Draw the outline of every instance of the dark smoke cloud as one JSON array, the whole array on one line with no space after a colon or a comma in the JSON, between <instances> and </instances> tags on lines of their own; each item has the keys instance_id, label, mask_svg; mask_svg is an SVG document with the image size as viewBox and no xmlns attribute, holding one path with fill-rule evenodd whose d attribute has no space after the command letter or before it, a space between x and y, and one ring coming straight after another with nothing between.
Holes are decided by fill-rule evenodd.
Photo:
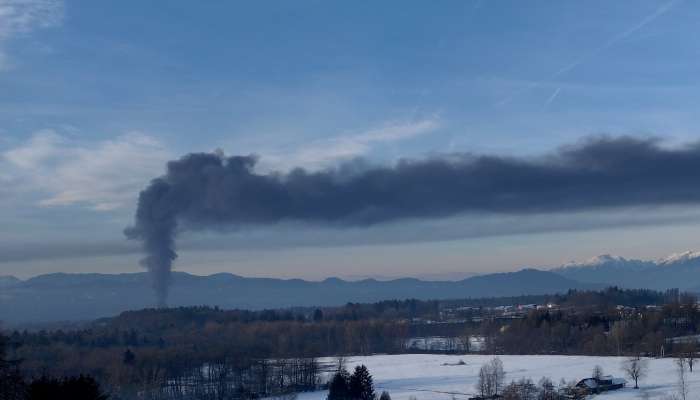
<instances>
[{"instance_id":1,"label":"dark smoke cloud","mask_svg":"<svg viewBox=\"0 0 700 400\"><path fill-rule=\"evenodd\" d=\"M606 207L700 203L700 145L672 149L661 147L658 141L649 139L599 137L560 149L554 153L534 159L464 154L415 161L403 160L393 166L357 168L350 164L319 172L296 169L288 173L259 174L255 172L256 156L225 157L219 154L192 154L168 163L166 175L154 180L140 195L134 225L124 231L129 238L141 240L146 256L142 262L150 271L160 304L165 304L172 263L176 257L175 240L178 231L269 224L290 221L347 226L367 225L405 218L429 218L479 212L521 214L587 210Z\"/></svg>"}]
</instances>

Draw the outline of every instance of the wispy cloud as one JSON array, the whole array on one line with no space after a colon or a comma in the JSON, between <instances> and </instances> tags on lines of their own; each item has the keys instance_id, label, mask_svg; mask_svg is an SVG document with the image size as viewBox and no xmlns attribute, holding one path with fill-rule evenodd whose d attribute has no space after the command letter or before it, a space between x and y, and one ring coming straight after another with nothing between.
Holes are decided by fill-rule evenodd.
<instances>
[{"instance_id":1,"label":"wispy cloud","mask_svg":"<svg viewBox=\"0 0 700 400\"><path fill-rule=\"evenodd\" d=\"M63 16L63 5L62 1L56 0L0 0L0 70L8 68L11 64L10 58L6 51L6 46L9 41L17 37L27 35L36 30L57 26L62 22Z\"/></svg>"},{"instance_id":2,"label":"wispy cloud","mask_svg":"<svg viewBox=\"0 0 700 400\"><path fill-rule=\"evenodd\" d=\"M541 85L546 81L555 79L567 73L602 52L612 47L652 22L666 13L683 0L672 0L662 4L651 13L643 18L636 24L612 37L599 46L590 51L580 54L578 58L556 71L546 79L532 82L496 103L497 107L507 104L516 97Z\"/></svg>"},{"instance_id":3,"label":"wispy cloud","mask_svg":"<svg viewBox=\"0 0 700 400\"><path fill-rule=\"evenodd\" d=\"M132 133L108 140L86 143L72 140L53 131L47 130L36 133L27 141L0 154L0 163L3 173L0 178L6 188L13 188L14 195L38 194L40 199L38 205L48 207L81 204L96 210L110 210L133 204L139 188L143 186L151 176L159 174L163 169L165 161L172 157L162 144L149 136L138 133Z\"/></svg>"},{"instance_id":4,"label":"wispy cloud","mask_svg":"<svg viewBox=\"0 0 700 400\"><path fill-rule=\"evenodd\" d=\"M276 150L262 153L263 169L286 169L299 166L311 169L323 168L343 160L347 160L367 154L376 146L390 144L433 132L440 127L440 122L437 117L410 122L390 123L362 132L318 140L302 144L293 149L285 151Z\"/></svg>"},{"instance_id":5,"label":"wispy cloud","mask_svg":"<svg viewBox=\"0 0 700 400\"><path fill-rule=\"evenodd\" d=\"M167 161L175 157L165 146L150 136L140 133L131 133L107 140L97 141L78 140L50 129L35 133L26 141L0 152L0 181L3 198L38 198L37 205L44 207L83 205L95 210L111 210L135 204L137 194L150 178L161 174ZM367 154L376 145L394 143L431 132L439 127L439 121L435 118L411 122L390 124L358 133L310 142L291 149L262 152L262 170L283 170L300 166L310 169L320 169L338 162Z\"/></svg>"}]
</instances>

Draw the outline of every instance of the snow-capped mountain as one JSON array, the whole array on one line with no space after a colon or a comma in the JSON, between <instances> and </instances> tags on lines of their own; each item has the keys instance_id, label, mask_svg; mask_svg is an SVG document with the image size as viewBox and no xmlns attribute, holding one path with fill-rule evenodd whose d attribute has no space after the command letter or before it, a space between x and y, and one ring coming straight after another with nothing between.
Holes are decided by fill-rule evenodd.
<instances>
[{"instance_id":1,"label":"snow-capped mountain","mask_svg":"<svg viewBox=\"0 0 700 400\"><path fill-rule=\"evenodd\" d=\"M565 264L557 269L579 269L588 270L611 269L642 269L656 265L655 261L648 261L633 259L627 259L623 257L604 254L592 258L582 262L577 262L573 261Z\"/></svg>"},{"instance_id":2,"label":"snow-capped mountain","mask_svg":"<svg viewBox=\"0 0 700 400\"><path fill-rule=\"evenodd\" d=\"M675 253L668 256L660 259L656 261L657 266L658 265L670 266L688 263L696 263L700 262L700 251L687 251L680 253Z\"/></svg>"},{"instance_id":3,"label":"snow-capped mountain","mask_svg":"<svg viewBox=\"0 0 700 400\"><path fill-rule=\"evenodd\" d=\"M678 288L686 290L695 290L700 287L700 251L687 251L681 253L677 253L655 260L628 259L623 257L607 255L601 255L582 262L569 262L551 271L571 279L583 282L604 284L630 288L646 288L662 290L670 288Z\"/></svg>"}]
</instances>

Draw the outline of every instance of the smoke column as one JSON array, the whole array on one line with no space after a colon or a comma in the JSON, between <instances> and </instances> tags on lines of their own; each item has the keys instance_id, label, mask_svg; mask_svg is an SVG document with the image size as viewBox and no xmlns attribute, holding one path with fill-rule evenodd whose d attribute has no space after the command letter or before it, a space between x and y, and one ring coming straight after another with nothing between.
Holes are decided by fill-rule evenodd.
<instances>
[{"instance_id":1,"label":"smoke column","mask_svg":"<svg viewBox=\"0 0 700 400\"><path fill-rule=\"evenodd\" d=\"M287 220L342 227L373 224L405 218L431 218L479 212L522 214L628 206L699 203L700 197L700 145L669 149L652 139L597 137L537 158L520 158L465 154L411 161L403 160L391 166L357 168L355 164L344 164L332 169L316 172L297 169L287 173L259 174L254 169L257 159L253 156L227 156L211 153L189 154L178 160L169 162L164 176L155 179L140 193L134 225L124 230L127 237L141 241L146 256L141 262L149 270L160 306L166 304L172 264L176 257L175 239L179 231L239 226L271 224Z\"/></svg>"}]
</instances>

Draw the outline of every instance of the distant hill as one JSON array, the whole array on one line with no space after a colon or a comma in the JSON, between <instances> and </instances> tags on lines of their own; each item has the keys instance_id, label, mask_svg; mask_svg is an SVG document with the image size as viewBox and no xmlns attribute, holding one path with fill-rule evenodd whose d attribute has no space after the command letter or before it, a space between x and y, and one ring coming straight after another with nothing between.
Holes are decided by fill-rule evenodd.
<instances>
[{"instance_id":1,"label":"distant hill","mask_svg":"<svg viewBox=\"0 0 700 400\"><path fill-rule=\"evenodd\" d=\"M558 293L573 289L595 289L601 285L583 284L551 272L532 269L527 269L516 272L482 275L458 281L425 281L411 278L382 281L370 279L355 282L332 278L317 282L294 279L247 278L227 273L199 276L179 272L174 274L170 298L170 306L208 305L229 308L262 309L301 306L332 306L355 302L373 302L389 299L434 299L492 297ZM152 307L154 298L146 273L118 274L70 274L59 273L38 276L24 281L5 277L0 281L9 283L0 292L0 320L9 323L44 322L63 320L84 320L115 315L123 311Z\"/></svg>"},{"instance_id":2,"label":"distant hill","mask_svg":"<svg viewBox=\"0 0 700 400\"><path fill-rule=\"evenodd\" d=\"M670 288L676 288L695 291L700 288L700 252L689 251L676 254L657 260L645 260L629 259L607 255L602 255L580 263L570 263L551 270L563 277L581 282L611 285L627 288L645 288L659 290L664 290Z\"/></svg>"},{"instance_id":3,"label":"distant hill","mask_svg":"<svg viewBox=\"0 0 700 400\"><path fill-rule=\"evenodd\" d=\"M381 281L370 279L353 281L331 278L319 282L294 279L248 278L226 273L198 276L179 272L174 274L170 300L170 306L208 305L221 307L253 309L342 305L348 302L374 302L387 299L435 299L495 297L562 293L570 289L596 289L613 285L625 288L645 288L659 290L671 288L700 292L700 252L689 251L657 260L640 260L604 255L584 262L570 263L549 271L526 269L517 272L488 274L455 281L429 281L410 278ZM115 274L73 274L57 273L38 276L24 281L10 276L0 276L0 321L8 323L20 323L85 320L115 315L123 311L151 307L154 303L147 273Z\"/></svg>"},{"instance_id":4,"label":"distant hill","mask_svg":"<svg viewBox=\"0 0 700 400\"><path fill-rule=\"evenodd\" d=\"M17 278L13 276L0 276L0 288L7 288L19 285L22 281Z\"/></svg>"}]
</instances>

